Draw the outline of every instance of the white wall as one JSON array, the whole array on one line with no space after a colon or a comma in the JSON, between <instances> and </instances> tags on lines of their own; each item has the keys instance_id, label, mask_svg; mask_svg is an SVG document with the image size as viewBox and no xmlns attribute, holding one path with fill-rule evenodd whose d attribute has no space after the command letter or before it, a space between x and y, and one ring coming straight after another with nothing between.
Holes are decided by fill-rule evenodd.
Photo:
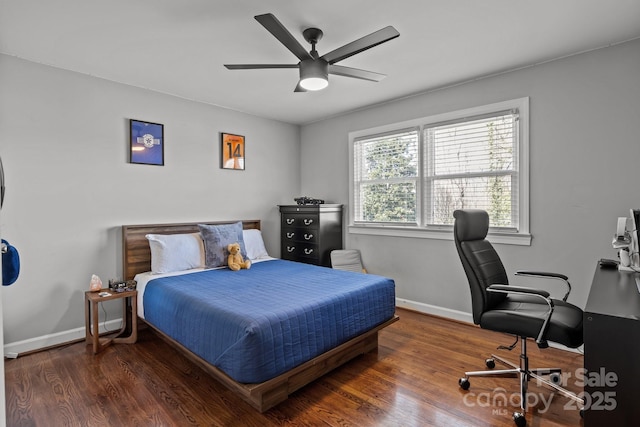
<instances>
[{"instance_id":1,"label":"white wall","mask_svg":"<svg viewBox=\"0 0 640 427\"><path fill-rule=\"evenodd\" d=\"M615 257L611 242L617 217L628 215L629 208L640 206L640 40L631 42L395 101L339 117L307 125L302 128L302 193L348 205L348 132L525 96L530 98L531 231L533 238L531 247L496 245L509 272L526 268L563 272L569 276L574 287L570 301L584 308L597 260L602 257ZM366 267L372 272L395 278L397 298L466 313L470 312L470 297L467 283L452 241L355 235L346 235L346 246L361 249ZM527 286L534 283L514 280Z\"/></svg>"},{"instance_id":2,"label":"white wall","mask_svg":"<svg viewBox=\"0 0 640 427\"><path fill-rule=\"evenodd\" d=\"M91 273L99 275L106 286L108 278L121 277L122 261L120 225L130 224L242 219L261 219L267 250L279 257L279 218L277 204L288 203L299 194L299 127L198 103L0 55L0 154L4 162L7 190L1 225L4 237L20 250L22 273L15 285L3 288L5 345L27 341L74 330L83 336L84 318L83 292L88 289ZM128 118L163 123L165 132L165 166L136 165L128 163ZM220 170L220 148L219 135L221 131L246 135L246 171ZM120 317L119 306L108 307L110 320Z\"/></svg>"}]
</instances>

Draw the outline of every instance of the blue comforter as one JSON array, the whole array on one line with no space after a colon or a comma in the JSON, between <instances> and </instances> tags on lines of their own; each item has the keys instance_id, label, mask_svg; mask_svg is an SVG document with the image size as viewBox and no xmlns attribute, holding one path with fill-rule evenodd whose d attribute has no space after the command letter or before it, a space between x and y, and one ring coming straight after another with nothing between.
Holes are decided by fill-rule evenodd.
<instances>
[{"instance_id":1,"label":"blue comforter","mask_svg":"<svg viewBox=\"0 0 640 427\"><path fill-rule=\"evenodd\" d=\"M254 264L251 269L234 272L228 269L208 270L197 273L154 279L146 285L143 299L145 320L239 382L254 383L266 381L337 346L391 318L395 310L395 285L393 280L375 275L355 273L282 260L273 260Z\"/></svg>"}]
</instances>

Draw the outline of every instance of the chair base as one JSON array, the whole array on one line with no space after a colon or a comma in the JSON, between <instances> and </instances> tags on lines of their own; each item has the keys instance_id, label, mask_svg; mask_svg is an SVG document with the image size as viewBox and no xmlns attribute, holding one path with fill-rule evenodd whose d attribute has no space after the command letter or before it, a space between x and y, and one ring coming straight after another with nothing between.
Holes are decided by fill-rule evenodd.
<instances>
[{"instance_id":1,"label":"chair base","mask_svg":"<svg viewBox=\"0 0 640 427\"><path fill-rule=\"evenodd\" d=\"M545 368L529 369L528 364L528 357L526 353L526 338L522 337L521 342L520 367L498 356L492 354L491 359L487 359L486 364L491 369L494 365L496 360L510 369L475 371L465 372L465 376L459 380L460 387L466 390L470 387L469 377L492 376L517 376L520 380L520 405L522 412L515 412L513 416L515 422L518 427L522 427L526 425L526 420L524 417L527 407L527 386L529 381L533 378L540 384L542 384L554 390L560 394L578 403L582 409L584 406L584 401L574 393L562 387L558 384L561 378L561 368ZM549 376L551 374L555 381L544 378L542 375Z\"/></svg>"}]
</instances>

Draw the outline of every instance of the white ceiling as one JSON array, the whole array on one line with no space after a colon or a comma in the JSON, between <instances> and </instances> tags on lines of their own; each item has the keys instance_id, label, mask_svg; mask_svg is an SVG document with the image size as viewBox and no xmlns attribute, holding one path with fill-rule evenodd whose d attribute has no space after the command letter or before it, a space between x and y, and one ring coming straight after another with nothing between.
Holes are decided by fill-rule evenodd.
<instances>
[{"instance_id":1,"label":"white ceiling","mask_svg":"<svg viewBox=\"0 0 640 427\"><path fill-rule=\"evenodd\" d=\"M626 41L640 37L640 0L320 0L235 0L0 0L0 52L32 61L294 124L304 124L390 100ZM317 46L320 55L388 25L394 26L400 33L400 37L344 60L338 64L386 74L387 78L378 83L330 75L330 87L320 92L293 93L299 77L296 69L230 71L223 67L223 63L298 63L297 59L252 17L272 12L304 46L309 46L300 35L305 28L313 26L324 30L324 36Z\"/></svg>"}]
</instances>

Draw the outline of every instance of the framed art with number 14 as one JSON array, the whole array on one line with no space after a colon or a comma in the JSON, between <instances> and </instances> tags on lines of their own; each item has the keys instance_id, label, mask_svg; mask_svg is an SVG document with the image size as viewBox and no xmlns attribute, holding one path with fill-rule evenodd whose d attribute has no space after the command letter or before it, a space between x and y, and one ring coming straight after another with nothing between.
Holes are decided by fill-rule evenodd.
<instances>
[{"instance_id":1,"label":"framed art with number 14","mask_svg":"<svg viewBox=\"0 0 640 427\"><path fill-rule=\"evenodd\" d=\"M221 168L226 169L241 170L245 169L245 136L226 133L221 133Z\"/></svg>"}]
</instances>

